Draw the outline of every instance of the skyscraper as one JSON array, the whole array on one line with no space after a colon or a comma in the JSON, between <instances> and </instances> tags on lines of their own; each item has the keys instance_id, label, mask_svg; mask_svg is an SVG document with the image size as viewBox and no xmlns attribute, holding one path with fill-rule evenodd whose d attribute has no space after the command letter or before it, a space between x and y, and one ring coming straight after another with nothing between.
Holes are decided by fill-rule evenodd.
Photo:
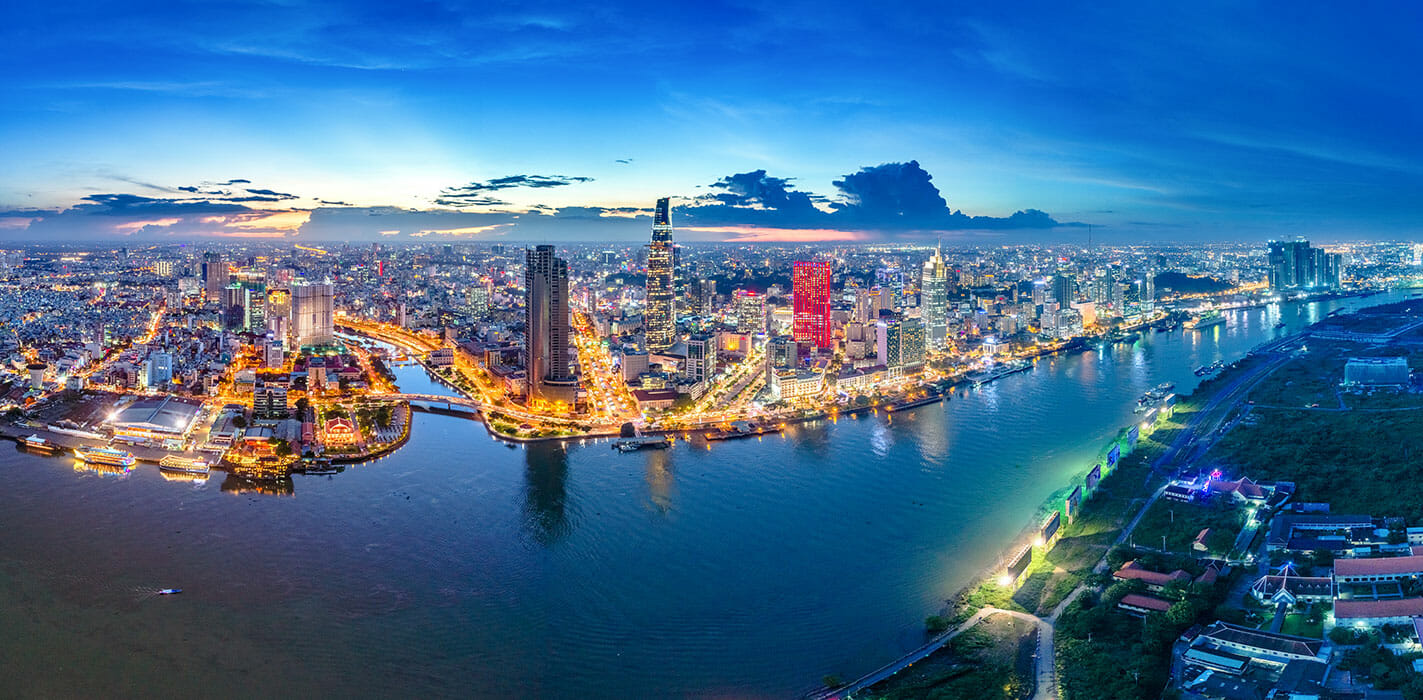
<instances>
[{"instance_id":1,"label":"skyscraper","mask_svg":"<svg viewBox=\"0 0 1423 700\"><path fill-rule=\"evenodd\" d=\"M754 292L746 290L735 291L736 305L737 333L759 333L765 331L765 305L763 296Z\"/></svg>"},{"instance_id":2,"label":"skyscraper","mask_svg":"<svg viewBox=\"0 0 1423 700\"><path fill-rule=\"evenodd\" d=\"M921 301L922 315L926 328L929 344L933 347L942 347L945 341L947 332L947 314L948 270L940 249L936 248L932 256L924 263L921 273Z\"/></svg>"},{"instance_id":3,"label":"skyscraper","mask_svg":"<svg viewBox=\"0 0 1423 700\"><path fill-rule=\"evenodd\" d=\"M333 286L330 281L314 283L296 283L292 285L290 294L292 311L291 329L294 347L324 345L334 343Z\"/></svg>"},{"instance_id":4,"label":"skyscraper","mask_svg":"<svg viewBox=\"0 0 1423 700\"><path fill-rule=\"evenodd\" d=\"M670 221L670 197L657 199L650 244L647 248L646 310L644 319L646 343L649 350L660 351L671 347L676 341L675 295L674 282L674 261L675 251L672 241L672 227Z\"/></svg>"},{"instance_id":5,"label":"skyscraper","mask_svg":"<svg viewBox=\"0 0 1423 700\"><path fill-rule=\"evenodd\" d=\"M1076 300L1074 291L1075 283L1072 273L1061 270L1054 276L1052 287L1054 300L1058 302L1060 308L1069 308L1072 302Z\"/></svg>"},{"instance_id":6,"label":"skyscraper","mask_svg":"<svg viewBox=\"0 0 1423 700\"><path fill-rule=\"evenodd\" d=\"M531 402L536 398L573 403L576 399L576 383L568 353L572 333L568 289L568 268L565 260L555 257L553 245L540 245L526 251L525 281L526 363L527 398Z\"/></svg>"},{"instance_id":7,"label":"skyscraper","mask_svg":"<svg viewBox=\"0 0 1423 700\"><path fill-rule=\"evenodd\" d=\"M793 265L793 313L792 337L798 342L813 342L817 348L829 348L832 343L830 316L831 281L832 273L831 263L827 261L819 262L796 261Z\"/></svg>"},{"instance_id":8,"label":"skyscraper","mask_svg":"<svg viewBox=\"0 0 1423 700\"><path fill-rule=\"evenodd\" d=\"M208 301L221 301L222 291L228 284L228 269L219 252L206 252L202 268L205 296Z\"/></svg>"}]
</instances>

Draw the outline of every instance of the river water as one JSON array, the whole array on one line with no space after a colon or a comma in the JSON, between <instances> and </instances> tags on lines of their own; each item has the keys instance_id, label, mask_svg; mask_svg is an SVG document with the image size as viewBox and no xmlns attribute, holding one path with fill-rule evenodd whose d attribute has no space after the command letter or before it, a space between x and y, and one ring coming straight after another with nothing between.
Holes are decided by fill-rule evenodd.
<instances>
[{"instance_id":1,"label":"river water","mask_svg":"<svg viewBox=\"0 0 1423 700\"><path fill-rule=\"evenodd\" d=\"M1252 346L1320 319L1335 308L1378 304L1407 296L1400 294L1229 312L1229 322L1205 332L1147 333L1138 341L1053 359L950 401L885 418L872 416L801 426L772 437L623 455L600 443L509 448L466 419L417 413L410 443L397 453L329 477L296 477L290 495L268 495L224 489L219 474L202 487L166 481L149 465L119 479L75 472L71 461L0 449L0 674L8 695L161 696L287 694L330 696L602 697L788 697L812 689L827 672L855 677L923 642L922 619L997 558L1046 497L1088 467L1105 441L1133 420L1134 398L1163 381L1190 392L1196 366L1240 357ZM406 392L442 392L416 366L395 370ZM155 596L164 586L186 589L181 596Z\"/></svg>"}]
</instances>

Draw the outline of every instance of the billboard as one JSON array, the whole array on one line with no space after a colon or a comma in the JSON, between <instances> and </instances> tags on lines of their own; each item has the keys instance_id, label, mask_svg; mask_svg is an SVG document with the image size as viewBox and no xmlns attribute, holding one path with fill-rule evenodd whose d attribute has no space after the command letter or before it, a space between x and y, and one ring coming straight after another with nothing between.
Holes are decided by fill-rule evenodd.
<instances>
[{"instance_id":1,"label":"billboard","mask_svg":"<svg viewBox=\"0 0 1423 700\"><path fill-rule=\"evenodd\" d=\"M1108 470L1115 468L1120 457L1121 451L1120 444L1114 444L1112 448L1108 453L1106 462Z\"/></svg>"},{"instance_id":2,"label":"billboard","mask_svg":"<svg viewBox=\"0 0 1423 700\"><path fill-rule=\"evenodd\" d=\"M1099 462L1088 474L1085 480L1086 489L1090 492L1096 489L1101 477L1102 466Z\"/></svg>"},{"instance_id":3,"label":"billboard","mask_svg":"<svg viewBox=\"0 0 1423 700\"><path fill-rule=\"evenodd\" d=\"M1026 545L1012 560L1008 565L1006 570L1006 574L1016 585L1026 572L1032 561L1032 548Z\"/></svg>"},{"instance_id":4,"label":"billboard","mask_svg":"<svg viewBox=\"0 0 1423 700\"><path fill-rule=\"evenodd\" d=\"M1135 447L1139 439L1140 433L1140 427L1137 425L1133 425L1128 432L1128 443L1130 447Z\"/></svg>"},{"instance_id":5,"label":"billboard","mask_svg":"<svg viewBox=\"0 0 1423 700\"><path fill-rule=\"evenodd\" d=\"M1078 486L1070 493L1065 502L1065 509L1068 521L1070 524L1079 513L1083 492L1082 486Z\"/></svg>"},{"instance_id":6,"label":"billboard","mask_svg":"<svg viewBox=\"0 0 1423 700\"><path fill-rule=\"evenodd\" d=\"M1059 532L1061 523L1061 514L1058 510L1053 512L1041 528L1039 540L1046 546L1050 548L1055 538Z\"/></svg>"}]
</instances>

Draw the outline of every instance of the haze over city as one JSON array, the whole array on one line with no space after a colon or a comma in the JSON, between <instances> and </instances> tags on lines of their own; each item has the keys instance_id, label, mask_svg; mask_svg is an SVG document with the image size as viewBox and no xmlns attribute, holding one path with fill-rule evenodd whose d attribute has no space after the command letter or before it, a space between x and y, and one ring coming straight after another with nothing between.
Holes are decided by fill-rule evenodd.
<instances>
[{"instance_id":1,"label":"haze over city","mask_svg":"<svg viewBox=\"0 0 1423 700\"><path fill-rule=\"evenodd\" d=\"M524 4L241 2L173 8L163 3L78 3L12 5L0 34L6 103L0 114L0 232L12 240L170 240L200 237L278 237L312 241L406 239L635 240L646 230L653 199L672 195L685 240L919 240L1047 242L1098 240L1209 240L1298 236L1344 240L1409 233L1423 176L1420 97L1409 85L1423 60L1414 33L1421 11L1413 4L1358 8L1319 3L1286 7L1230 3L995 6L980 3L875 5L618 3L594 8Z\"/></svg>"}]
</instances>

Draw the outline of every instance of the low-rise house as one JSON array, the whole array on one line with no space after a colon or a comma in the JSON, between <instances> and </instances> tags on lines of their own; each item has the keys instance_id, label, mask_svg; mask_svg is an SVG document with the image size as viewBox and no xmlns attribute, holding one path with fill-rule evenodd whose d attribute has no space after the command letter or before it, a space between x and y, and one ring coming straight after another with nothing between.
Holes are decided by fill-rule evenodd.
<instances>
[{"instance_id":1,"label":"low-rise house","mask_svg":"<svg viewBox=\"0 0 1423 700\"><path fill-rule=\"evenodd\" d=\"M1336 625L1351 625L1365 627L1376 627L1388 624L1412 624L1415 618L1423 617L1423 598L1414 598L1374 600L1340 599L1334 602L1334 617Z\"/></svg>"},{"instance_id":2,"label":"low-rise house","mask_svg":"<svg viewBox=\"0 0 1423 700\"><path fill-rule=\"evenodd\" d=\"M1166 600L1152 596L1134 593L1125 595L1118 604L1118 608L1137 616L1144 616L1151 613L1163 613L1170 609L1172 603Z\"/></svg>"},{"instance_id":3,"label":"low-rise house","mask_svg":"<svg viewBox=\"0 0 1423 700\"><path fill-rule=\"evenodd\" d=\"M1121 581L1139 580L1145 584L1147 590L1153 592L1159 592L1169 585L1175 583L1188 583L1192 581L1191 574L1179 569L1168 574L1154 571L1147 569L1135 561L1129 561L1112 574L1114 578Z\"/></svg>"}]
</instances>

